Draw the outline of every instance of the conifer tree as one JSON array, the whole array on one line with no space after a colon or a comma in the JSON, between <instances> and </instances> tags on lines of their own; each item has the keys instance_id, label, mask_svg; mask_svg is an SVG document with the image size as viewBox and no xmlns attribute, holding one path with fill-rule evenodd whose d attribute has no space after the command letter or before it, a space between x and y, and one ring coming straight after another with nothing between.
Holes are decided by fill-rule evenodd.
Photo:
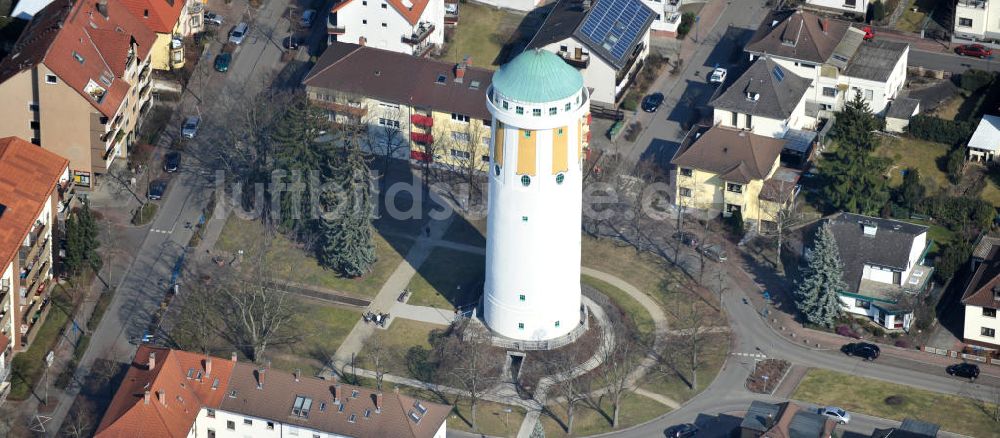
<instances>
[{"instance_id":1,"label":"conifer tree","mask_svg":"<svg viewBox=\"0 0 1000 438\"><path fill-rule=\"evenodd\" d=\"M363 153L356 144L347 144L341 155L329 161L323 175L328 178L337 193L327 194L324 200L326 217L321 218L319 227L320 241L317 252L318 259L322 265L335 270L345 277L358 277L370 272L377 259L375 249L371 219L374 205L371 180Z\"/></svg>"},{"instance_id":2,"label":"conifer tree","mask_svg":"<svg viewBox=\"0 0 1000 438\"><path fill-rule=\"evenodd\" d=\"M84 268L91 267L96 271L100 269L101 261L96 251L100 245L96 220L85 202L82 207L66 221L66 256L64 260L67 271L73 274L80 273Z\"/></svg>"},{"instance_id":3,"label":"conifer tree","mask_svg":"<svg viewBox=\"0 0 1000 438\"><path fill-rule=\"evenodd\" d=\"M874 133L878 128L879 123L859 91L852 100L846 104L844 110L838 113L834 134L838 144L836 150L821 162L822 173L827 180L822 191L826 199L834 208L860 214L875 216L879 213L889 200L890 193L887 180L884 175L889 165L888 159L871 155L879 146L879 141Z\"/></svg>"},{"instance_id":4,"label":"conifer tree","mask_svg":"<svg viewBox=\"0 0 1000 438\"><path fill-rule=\"evenodd\" d=\"M809 256L803 279L798 285L796 292L796 296L798 307L808 322L822 326L829 327L833 326L837 317L841 315L841 304L838 297L838 293L845 290L846 286L843 280L843 267L837 243L829 224L824 224L819 229Z\"/></svg>"},{"instance_id":5,"label":"conifer tree","mask_svg":"<svg viewBox=\"0 0 1000 438\"><path fill-rule=\"evenodd\" d=\"M284 231L302 234L309 223L310 200L306 184L309 182L308 173L324 158L324 154L329 153L330 148L317 141L322 132L329 132L330 124L325 114L309 102L304 95L297 95L283 110L270 136L270 140L274 151L275 169L285 172L282 182L290 185L280 196L280 225ZM297 171L298 177L292 177Z\"/></svg>"}]
</instances>

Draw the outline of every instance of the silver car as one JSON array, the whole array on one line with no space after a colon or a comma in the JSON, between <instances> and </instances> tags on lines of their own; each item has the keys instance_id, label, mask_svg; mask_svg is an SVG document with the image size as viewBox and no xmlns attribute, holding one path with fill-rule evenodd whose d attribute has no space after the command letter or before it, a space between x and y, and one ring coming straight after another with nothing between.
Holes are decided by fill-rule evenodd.
<instances>
[{"instance_id":1,"label":"silver car","mask_svg":"<svg viewBox=\"0 0 1000 438\"><path fill-rule=\"evenodd\" d=\"M241 21L230 33L229 42L239 46L243 42L245 37L248 32L249 28L247 23Z\"/></svg>"},{"instance_id":2,"label":"silver car","mask_svg":"<svg viewBox=\"0 0 1000 438\"><path fill-rule=\"evenodd\" d=\"M721 245L710 245L706 244L698 248L698 251L705 255L708 258L716 262L725 262L727 259L727 254Z\"/></svg>"},{"instance_id":3,"label":"silver car","mask_svg":"<svg viewBox=\"0 0 1000 438\"><path fill-rule=\"evenodd\" d=\"M843 409L837 407L830 406L819 409L818 413L825 416L842 425L847 425L850 421L851 417L849 413Z\"/></svg>"},{"instance_id":4,"label":"silver car","mask_svg":"<svg viewBox=\"0 0 1000 438\"><path fill-rule=\"evenodd\" d=\"M188 116L185 120L182 126L181 133L184 138L192 139L196 136L200 123L200 117L196 116Z\"/></svg>"}]
</instances>

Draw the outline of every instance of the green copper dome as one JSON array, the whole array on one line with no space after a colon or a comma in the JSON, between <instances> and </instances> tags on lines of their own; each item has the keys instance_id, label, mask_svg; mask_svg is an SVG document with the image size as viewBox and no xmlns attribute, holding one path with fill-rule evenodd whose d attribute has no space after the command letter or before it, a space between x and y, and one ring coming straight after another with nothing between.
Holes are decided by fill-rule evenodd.
<instances>
[{"instance_id":1,"label":"green copper dome","mask_svg":"<svg viewBox=\"0 0 1000 438\"><path fill-rule=\"evenodd\" d=\"M492 80L492 85L498 92L507 97L514 100L531 103L541 103L557 101L568 98L581 90L583 86L583 77L577 70L566 63L558 56L548 51L540 49L530 49L523 52L494 73Z\"/></svg>"}]
</instances>

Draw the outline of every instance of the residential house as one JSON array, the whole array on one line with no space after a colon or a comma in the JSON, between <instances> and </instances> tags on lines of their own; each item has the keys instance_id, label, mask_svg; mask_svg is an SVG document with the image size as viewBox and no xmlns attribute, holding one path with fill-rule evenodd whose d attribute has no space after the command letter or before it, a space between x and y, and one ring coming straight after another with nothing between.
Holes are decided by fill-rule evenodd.
<instances>
[{"instance_id":1,"label":"residential house","mask_svg":"<svg viewBox=\"0 0 1000 438\"><path fill-rule=\"evenodd\" d=\"M0 138L0 403L8 392L10 383L10 364L14 354L27 348L34 339L50 308L49 282L52 277L53 257L53 229L59 226L58 213L66 206L59 202L69 182L68 160L17 137Z\"/></svg>"},{"instance_id":2,"label":"residential house","mask_svg":"<svg viewBox=\"0 0 1000 438\"><path fill-rule=\"evenodd\" d=\"M203 17L204 11L204 4L202 0L120 0L130 12L134 16L146 27L155 32L156 39L151 50L151 66L157 70L167 70L183 68L185 62L183 37L191 35L204 29Z\"/></svg>"},{"instance_id":3,"label":"residential house","mask_svg":"<svg viewBox=\"0 0 1000 438\"><path fill-rule=\"evenodd\" d=\"M844 21L822 17L807 11L792 9L771 11L754 34L746 47L751 60L761 57L769 57L785 69L811 81L806 97L808 106L806 113L814 118L821 111L838 111L859 92L867 101L875 114L883 114L890 102L899 96L905 82L909 48L908 44L878 39L864 41L864 32Z\"/></svg>"},{"instance_id":4,"label":"residential house","mask_svg":"<svg viewBox=\"0 0 1000 438\"><path fill-rule=\"evenodd\" d=\"M263 438L290 437L330 437L379 438L383 437L444 438L450 406L425 401L394 392L385 394L372 389L287 372L238 361L234 352L230 360L194 353L141 344L96 433L95 438L134 437L138 436L240 438L248 436Z\"/></svg>"},{"instance_id":5,"label":"residential house","mask_svg":"<svg viewBox=\"0 0 1000 438\"><path fill-rule=\"evenodd\" d=\"M794 403L786 402L775 404L754 400L751 404L740 425L739 438L777 437L816 438L831 438L836 425L832 419L814 412L805 409Z\"/></svg>"},{"instance_id":6,"label":"residential house","mask_svg":"<svg viewBox=\"0 0 1000 438\"><path fill-rule=\"evenodd\" d=\"M697 129L688 135L670 162L677 167L675 201L677 206L694 208L728 216L740 212L744 221L770 228L778 221L778 215L797 193L798 172L780 167L780 155L786 141L754 134L745 130L719 126Z\"/></svg>"},{"instance_id":7,"label":"residential house","mask_svg":"<svg viewBox=\"0 0 1000 438\"><path fill-rule=\"evenodd\" d=\"M620 102L642 67L649 52L650 29L657 14L640 0L558 0L546 17L539 29L528 44L527 49L544 49L557 54L569 64L579 69L584 78L584 86L590 89L592 104L614 107Z\"/></svg>"},{"instance_id":8,"label":"residential house","mask_svg":"<svg viewBox=\"0 0 1000 438\"><path fill-rule=\"evenodd\" d=\"M18 0L14 6L13 10L11 12L10 17L20 19L25 21L29 20L39 11L52 2L52 0Z\"/></svg>"},{"instance_id":9,"label":"residential house","mask_svg":"<svg viewBox=\"0 0 1000 438\"><path fill-rule=\"evenodd\" d=\"M135 142L135 130L141 116L150 106L151 49L156 38L155 34L132 16L120 1L53 2L37 13L13 47L9 56L0 62L0 100L6 103L0 110L0 136L16 136L26 139L68 159L73 181L78 185L91 186L95 175L105 173L116 159L127 157L130 146Z\"/></svg>"},{"instance_id":10,"label":"residential house","mask_svg":"<svg viewBox=\"0 0 1000 438\"><path fill-rule=\"evenodd\" d=\"M758 135L782 139L791 130L812 129L816 123L816 119L806 115L806 95L811 81L794 73L769 57L759 58L737 79L715 97L710 103L713 108L713 123L723 126L748 130Z\"/></svg>"},{"instance_id":11,"label":"residential house","mask_svg":"<svg viewBox=\"0 0 1000 438\"><path fill-rule=\"evenodd\" d=\"M997 158L997 153L1000 148L1000 116L990 115L983 115L978 124L972 136L969 140L966 146L967 150L967 159L974 162L987 163L994 162Z\"/></svg>"},{"instance_id":12,"label":"residential house","mask_svg":"<svg viewBox=\"0 0 1000 438\"><path fill-rule=\"evenodd\" d=\"M899 427L884 429L875 429L870 438L936 438L940 429L939 425L910 418L905 418Z\"/></svg>"},{"instance_id":13,"label":"residential house","mask_svg":"<svg viewBox=\"0 0 1000 438\"><path fill-rule=\"evenodd\" d=\"M963 336L963 342L994 350L1000 349L1000 340L997 335L1000 330L1000 321L997 317L997 312L1000 307L1000 238L991 236L982 236L975 245L971 258L971 272L973 273L964 290L961 301L965 308Z\"/></svg>"},{"instance_id":14,"label":"residential house","mask_svg":"<svg viewBox=\"0 0 1000 438\"><path fill-rule=\"evenodd\" d=\"M656 16L651 25L651 30L653 35L660 36L672 37L676 36L681 20L682 13L680 9L682 0L641 0L645 5L655 12Z\"/></svg>"},{"instance_id":15,"label":"residential house","mask_svg":"<svg viewBox=\"0 0 1000 438\"><path fill-rule=\"evenodd\" d=\"M359 44L410 55L423 56L440 47L444 42L444 25L445 9L443 0L337 0L333 4L327 19L328 43L339 42Z\"/></svg>"},{"instance_id":16,"label":"residential house","mask_svg":"<svg viewBox=\"0 0 1000 438\"><path fill-rule=\"evenodd\" d=\"M1000 6L996 1L984 0L957 0L953 23L953 39L958 40L964 40L979 41L1000 39Z\"/></svg>"},{"instance_id":17,"label":"residential house","mask_svg":"<svg viewBox=\"0 0 1000 438\"><path fill-rule=\"evenodd\" d=\"M400 158L451 166L473 166L484 169L488 162L491 116L486 107L486 92L491 83L493 71L472 66L472 60L468 58L461 63L455 64L354 44L336 42L331 44L303 80L309 99L327 110L331 119L339 123L361 123L367 127L366 145L371 152Z\"/></svg>"},{"instance_id":18,"label":"residential house","mask_svg":"<svg viewBox=\"0 0 1000 438\"><path fill-rule=\"evenodd\" d=\"M869 0L806 0L806 3L811 6L826 10L835 11L839 13L851 13L862 18L866 16L869 6Z\"/></svg>"},{"instance_id":19,"label":"residential house","mask_svg":"<svg viewBox=\"0 0 1000 438\"><path fill-rule=\"evenodd\" d=\"M836 240L843 265L843 280L847 288L838 295L844 312L870 317L875 322L886 329L908 331L913 321L914 304L930 284L930 278L933 268L923 264L930 243L927 239L928 227L895 220L864 216L850 213L839 213L825 219L822 223L829 224Z\"/></svg>"}]
</instances>

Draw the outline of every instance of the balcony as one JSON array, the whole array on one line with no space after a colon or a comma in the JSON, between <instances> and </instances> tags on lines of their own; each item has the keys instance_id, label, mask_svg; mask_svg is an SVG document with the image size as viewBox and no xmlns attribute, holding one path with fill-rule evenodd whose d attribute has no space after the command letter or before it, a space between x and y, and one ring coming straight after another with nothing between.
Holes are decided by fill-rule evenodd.
<instances>
[{"instance_id":1,"label":"balcony","mask_svg":"<svg viewBox=\"0 0 1000 438\"><path fill-rule=\"evenodd\" d=\"M557 54L568 64L576 68L581 69L586 69L589 65L590 57L589 53L578 52L574 54L567 51L559 51Z\"/></svg>"},{"instance_id":2,"label":"balcony","mask_svg":"<svg viewBox=\"0 0 1000 438\"><path fill-rule=\"evenodd\" d=\"M333 112L339 115L344 115L354 117L362 117L366 115L368 110L367 108L359 103L354 103L350 102L346 103L341 103L332 101L316 100L311 100L315 105Z\"/></svg>"},{"instance_id":3,"label":"balcony","mask_svg":"<svg viewBox=\"0 0 1000 438\"><path fill-rule=\"evenodd\" d=\"M988 0L958 0L957 6L961 7L981 9L985 9Z\"/></svg>"},{"instance_id":4,"label":"balcony","mask_svg":"<svg viewBox=\"0 0 1000 438\"><path fill-rule=\"evenodd\" d=\"M422 144L431 144L434 142L433 135L429 133L425 133L411 132L410 136L412 141Z\"/></svg>"},{"instance_id":5,"label":"balcony","mask_svg":"<svg viewBox=\"0 0 1000 438\"><path fill-rule=\"evenodd\" d=\"M421 22L411 35L402 37L402 41L404 44L417 45L425 41L430 34L435 30L435 25L427 22Z\"/></svg>"},{"instance_id":6,"label":"balcony","mask_svg":"<svg viewBox=\"0 0 1000 438\"><path fill-rule=\"evenodd\" d=\"M422 57L428 54L436 45L426 42L419 45L414 46L412 55L416 57Z\"/></svg>"},{"instance_id":7,"label":"balcony","mask_svg":"<svg viewBox=\"0 0 1000 438\"><path fill-rule=\"evenodd\" d=\"M424 128L433 128L433 118L430 116L418 114L413 114L411 117L411 123L417 126Z\"/></svg>"}]
</instances>

